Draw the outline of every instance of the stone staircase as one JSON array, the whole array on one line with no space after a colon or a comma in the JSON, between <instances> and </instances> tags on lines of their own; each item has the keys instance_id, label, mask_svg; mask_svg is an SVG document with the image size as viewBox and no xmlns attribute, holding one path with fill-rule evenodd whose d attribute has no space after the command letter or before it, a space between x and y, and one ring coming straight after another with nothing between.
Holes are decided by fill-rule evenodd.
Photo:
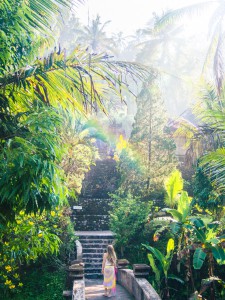
<instances>
[{"instance_id":1,"label":"stone staircase","mask_svg":"<svg viewBox=\"0 0 225 300\"><path fill-rule=\"evenodd\" d=\"M100 231L109 230L109 212L111 208L110 204L112 200L109 195L115 191L118 185L119 180L115 160L111 159L105 159L101 160L97 160L96 165L92 166L90 170L86 175L82 185L82 190L77 202L70 201L71 208L75 207L73 210L72 218L75 224L75 230L80 231ZM76 209L77 206L81 209Z\"/></svg>"},{"instance_id":2,"label":"stone staircase","mask_svg":"<svg viewBox=\"0 0 225 300\"><path fill-rule=\"evenodd\" d=\"M79 205L83 208L80 210L73 210L73 214L72 216L75 223L75 229L79 231L83 230L88 231L92 231L92 230L96 231L109 230L109 217L110 203L112 200L108 198L100 199L102 198L84 198L80 197L78 205Z\"/></svg>"},{"instance_id":3,"label":"stone staircase","mask_svg":"<svg viewBox=\"0 0 225 300\"><path fill-rule=\"evenodd\" d=\"M113 243L114 237L113 233L110 231L102 231L96 232L92 231L92 232L88 231L80 232L79 231L75 233L79 238L79 242L81 243L82 247L82 258L85 265L85 278L98 278L102 276L101 272L102 266L102 262L103 254L106 250L108 245Z\"/></svg>"}]
</instances>

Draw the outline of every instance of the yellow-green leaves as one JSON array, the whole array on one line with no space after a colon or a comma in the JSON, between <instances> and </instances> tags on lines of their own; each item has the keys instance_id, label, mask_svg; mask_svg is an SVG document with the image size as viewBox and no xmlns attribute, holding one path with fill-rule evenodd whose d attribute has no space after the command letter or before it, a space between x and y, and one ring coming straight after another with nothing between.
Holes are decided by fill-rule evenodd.
<instances>
[{"instance_id":1,"label":"yellow-green leaves","mask_svg":"<svg viewBox=\"0 0 225 300\"><path fill-rule=\"evenodd\" d=\"M179 193L182 191L183 187L183 181L181 173L179 170L174 170L170 175L165 181L164 186L166 191L165 202L169 207L173 208L177 202Z\"/></svg>"},{"instance_id":2,"label":"yellow-green leaves","mask_svg":"<svg viewBox=\"0 0 225 300\"><path fill-rule=\"evenodd\" d=\"M120 152L124 149L126 149L128 144L128 142L124 139L123 135L120 135L119 140L116 146L117 151Z\"/></svg>"},{"instance_id":3,"label":"yellow-green leaves","mask_svg":"<svg viewBox=\"0 0 225 300\"><path fill-rule=\"evenodd\" d=\"M174 243L174 240L171 238L170 238L167 244L167 254L174 250L174 245L175 247Z\"/></svg>"},{"instance_id":4,"label":"yellow-green leaves","mask_svg":"<svg viewBox=\"0 0 225 300\"><path fill-rule=\"evenodd\" d=\"M153 247L147 245L143 245L144 247L152 253L154 257L160 264L165 277L167 278L168 274L168 270L169 270L173 255L174 247L174 241L172 238L168 240L167 247L167 251L166 255L163 255L163 253L157 249ZM150 262L152 265L152 256L148 256L149 259L150 257Z\"/></svg>"}]
</instances>

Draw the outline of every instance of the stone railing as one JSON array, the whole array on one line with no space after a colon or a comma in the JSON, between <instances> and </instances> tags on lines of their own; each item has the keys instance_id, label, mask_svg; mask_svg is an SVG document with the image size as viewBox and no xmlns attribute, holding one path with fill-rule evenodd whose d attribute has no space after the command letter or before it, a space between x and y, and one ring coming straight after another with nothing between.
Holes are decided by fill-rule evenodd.
<instances>
[{"instance_id":1,"label":"stone railing","mask_svg":"<svg viewBox=\"0 0 225 300\"><path fill-rule=\"evenodd\" d=\"M72 296L72 300L85 300L85 284L84 279L77 279L79 280L74 280L73 283L73 289Z\"/></svg>"},{"instance_id":2,"label":"stone railing","mask_svg":"<svg viewBox=\"0 0 225 300\"><path fill-rule=\"evenodd\" d=\"M84 271L84 263L83 265L82 261L76 260L74 261L72 261L71 264L68 269L67 268L68 274L67 281L69 286L72 286L72 291L70 290L63 291L63 296L68 299L68 298L74 300L85 300L85 290Z\"/></svg>"},{"instance_id":3,"label":"stone railing","mask_svg":"<svg viewBox=\"0 0 225 300\"><path fill-rule=\"evenodd\" d=\"M129 269L124 268L123 267L119 265L118 270L117 279L119 284L123 286L128 292L134 296L135 300L161 300L160 296L157 293L145 277L148 275L149 271L149 267L145 265L139 265L133 265L133 267L134 271Z\"/></svg>"},{"instance_id":4,"label":"stone railing","mask_svg":"<svg viewBox=\"0 0 225 300\"><path fill-rule=\"evenodd\" d=\"M133 264L133 270L127 269L129 262L125 259L121 259L123 260L118 260L118 268L117 279L118 283L124 287L130 294L134 296L135 300L162 300L157 293L145 277L147 277L150 271L150 267L144 264ZM72 290L66 291L63 292L63 296L68 299L77 300L85 300L85 292L84 269L84 264L80 261L73 261L68 270L68 277L72 285Z\"/></svg>"}]
</instances>

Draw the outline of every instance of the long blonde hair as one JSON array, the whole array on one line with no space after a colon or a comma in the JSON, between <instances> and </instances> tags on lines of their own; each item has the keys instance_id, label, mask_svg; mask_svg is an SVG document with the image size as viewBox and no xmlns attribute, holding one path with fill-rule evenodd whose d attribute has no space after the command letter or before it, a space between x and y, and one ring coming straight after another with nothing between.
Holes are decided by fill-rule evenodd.
<instances>
[{"instance_id":1,"label":"long blonde hair","mask_svg":"<svg viewBox=\"0 0 225 300\"><path fill-rule=\"evenodd\" d=\"M117 258L113 245L108 245L107 250L107 258L109 262L115 265L116 265L117 261Z\"/></svg>"}]
</instances>

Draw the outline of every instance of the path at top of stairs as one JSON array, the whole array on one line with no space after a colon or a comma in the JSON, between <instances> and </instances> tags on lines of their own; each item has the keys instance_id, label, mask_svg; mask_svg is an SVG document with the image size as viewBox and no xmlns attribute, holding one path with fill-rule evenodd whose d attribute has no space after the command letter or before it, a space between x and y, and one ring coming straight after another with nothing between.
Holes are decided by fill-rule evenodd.
<instances>
[{"instance_id":1,"label":"path at top of stairs","mask_svg":"<svg viewBox=\"0 0 225 300\"><path fill-rule=\"evenodd\" d=\"M89 279L85 281L85 296L86 300L105 300L109 298L103 296L104 292L103 283L103 278L102 280L98 279L92 280L94 279ZM111 298L112 300L116 299L121 300L133 300L134 298L121 286L117 284L116 289L116 296Z\"/></svg>"}]
</instances>

